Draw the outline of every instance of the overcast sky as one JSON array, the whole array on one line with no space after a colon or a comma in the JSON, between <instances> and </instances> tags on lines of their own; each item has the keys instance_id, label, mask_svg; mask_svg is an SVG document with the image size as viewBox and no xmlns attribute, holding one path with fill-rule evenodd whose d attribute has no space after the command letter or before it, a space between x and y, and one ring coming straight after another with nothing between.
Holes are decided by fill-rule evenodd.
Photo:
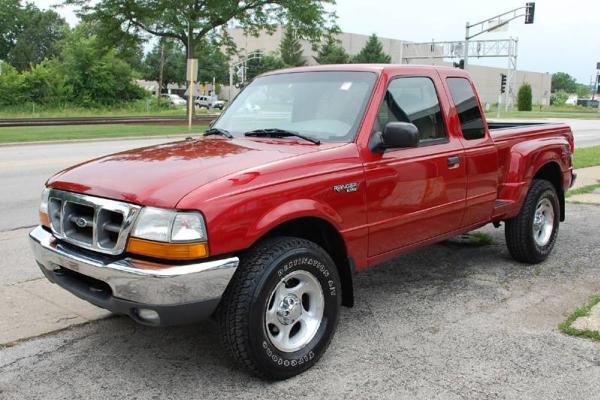
<instances>
[{"instance_id":1,"label":"overcast sky","mask_svg":"<svg viewBox=\"0 0 600 400\"><path fill-rule=\"evenodd\" d=\"M542 72L566 71L583 83L588 83L595 72L596 62L600 62L600 0L536 0L535 24L526 26L521 19L512 22L507 32L481 35L480 39L498 39L513 36L519 39L518 69ZM464 39L466 21L473 23L523 5L526 0L506 0L502 1L472 0L337 0L336 10L339 17L338 23L343 31L364 34L375 33L379 36L419 42L435 40L440 41ZM59 12L73 26L77 21L71 10L61 8ZM33 0L41 9L60 2L55 0ZM492 63L470 58L470 63L479 64L498 65L498 61ZM503 60L501 66L507 65Z\"/></svg>"}]
</instances>

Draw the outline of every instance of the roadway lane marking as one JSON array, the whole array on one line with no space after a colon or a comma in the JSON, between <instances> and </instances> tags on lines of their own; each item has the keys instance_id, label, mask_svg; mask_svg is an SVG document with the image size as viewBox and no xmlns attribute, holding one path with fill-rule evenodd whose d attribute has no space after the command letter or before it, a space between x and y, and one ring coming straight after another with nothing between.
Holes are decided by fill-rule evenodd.
<instances>
[{"instance_id":1,"label":"roadway lane marking","mask_svg":"<svg viewBox=\"0 0 600 400\"><path fill-rule=\"evenodd\" d=\"M36 166L43 166L55 164L61 164L65 163L70 164L74 164L82 162L90 159L95 157L71 157L67 158L62 158L40 159L25 160L11 161L0 162L0 169L17 168Z\"/></svg>"}]
</instances>

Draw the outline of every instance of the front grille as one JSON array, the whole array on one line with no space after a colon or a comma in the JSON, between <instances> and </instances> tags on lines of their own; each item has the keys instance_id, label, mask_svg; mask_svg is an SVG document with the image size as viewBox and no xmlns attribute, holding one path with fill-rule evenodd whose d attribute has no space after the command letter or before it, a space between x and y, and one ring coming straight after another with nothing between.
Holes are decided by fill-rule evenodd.
<instances>
[{"instance_id":1,"label":"front grille","mask_svg":"<svg viewBox=\"0 0 600 400\"><path fill-rule=\"evenodd\" d=\"M87 249L114 255L119 254L124 251L128 236L140 207L132 204L69 192L51 189L49 195L48 210L51 227L54 235L65 241Z\"/></svg>"}]
</instances>

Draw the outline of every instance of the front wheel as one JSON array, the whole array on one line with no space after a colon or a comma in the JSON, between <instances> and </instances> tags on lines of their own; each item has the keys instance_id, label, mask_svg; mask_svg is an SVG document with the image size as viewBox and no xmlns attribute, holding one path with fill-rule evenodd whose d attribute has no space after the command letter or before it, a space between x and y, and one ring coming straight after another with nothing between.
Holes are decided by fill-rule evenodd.
<instances>
[{"instance_id":1,"label":"front wheel","mask_svg":"<svg viewBox=\"0 0 600 400\"><path fill-rule=\"evenodd\" d=\"M534 180L530 188L520 212L516 217L506 221L505 234L508 249L512 257L518 261L533 264L541 262L546 259L554 247L558 233L560 218L560 204L556 190L552 184L545 180Z\"/></svg>"},{"instance_id":2,"label":"front wheel","mask_svg":"<svg viewBox=\"0 0 600 400\"><path fill-rule=\"evenodd\" d=\"M335 332L341 302L340 281L336 267L330 256L319 246L307 240L289 237L278 237L261 242L246 253L225 294L217 314L222 341L237 362L255 374L268 379L284 379L297 375L313 366L326 350Z\"/></svg>"}]
</instances>

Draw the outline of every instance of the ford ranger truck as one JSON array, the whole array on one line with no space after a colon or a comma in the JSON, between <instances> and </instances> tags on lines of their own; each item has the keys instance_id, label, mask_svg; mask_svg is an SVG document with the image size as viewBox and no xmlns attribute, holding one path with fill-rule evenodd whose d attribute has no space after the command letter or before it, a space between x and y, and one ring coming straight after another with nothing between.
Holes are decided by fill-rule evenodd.
<instances>
[{"instance_id":1,"label":"ford ranger truck","mask_svg":"<svg viewBox=\"0 0 600 400\"><path fill-rule=\"evenodd\" d=\"M195 322L213 315L217 319L225 349L246 369L266 379L285 379L309 369L323 354L334 336L341 306L353 306L353 274L407 252L489 224L504 225L509 254L522 263L540 263L549 256L556 242L560 223L565 219L565 192L576 178L572 171L573 137L569 127L563 124L487 123L470 75L461 69L406 65L331 65L282 70L264 74L249 84L201 137L108 155L64 170L48 180L40 202L40 225L29 234L35 258L46 278L83 299L145 325L160 326Z\"/></svg>"}]
</instances>

